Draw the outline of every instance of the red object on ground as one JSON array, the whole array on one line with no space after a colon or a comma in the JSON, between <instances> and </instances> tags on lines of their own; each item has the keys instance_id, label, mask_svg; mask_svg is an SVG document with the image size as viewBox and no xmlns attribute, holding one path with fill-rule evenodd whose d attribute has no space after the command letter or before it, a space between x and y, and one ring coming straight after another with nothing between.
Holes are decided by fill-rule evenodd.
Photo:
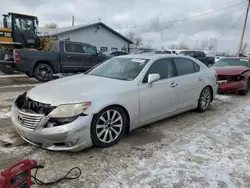
<instances>
[{"instance_id":1,"label":"red object on ground","mask_svg":"<svg viewBox=\"0 0 250 188\"><path fill-rule=\"evenodd\" d=\"M23 160L16 163L4 170L0 172L0 188L31 188L29 187L35 183L31 180L31 170L37 166L37 162L36 160L32 160L26 159L28 160Z\"/></svg>"},{"instance_id":2,"label":"red object on ground","mask_svg":"<svg viewBox=\"0 0 250 188\"><path fill-rule=\"evenodd\" d=\"M228 92L232 92L244 90L247 88L250 83L249 82L250 73L249 68L248 68L244 66L227 66L223 67L211 67L217 72L218 76L218 82L219 86L218 91L220 93Z\"/></svg>"}]
</instances>

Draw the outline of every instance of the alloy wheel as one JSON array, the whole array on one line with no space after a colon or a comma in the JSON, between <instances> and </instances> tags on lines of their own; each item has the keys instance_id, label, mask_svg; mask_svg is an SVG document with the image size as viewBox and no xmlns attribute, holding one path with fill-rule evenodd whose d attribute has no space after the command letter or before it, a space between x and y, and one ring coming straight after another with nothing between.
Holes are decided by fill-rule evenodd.
<instances>
[{"instance_id":1,"label":"alloy wheel","mask_svg":"<svg viewBox=\"0 0 250 188\"><path fill-rule=\"evenodd\" d=\"M210 90L211 89L207 88L203 90L200 97L200 106L202 110L203 110L207 109L211 101L211 95Z\"/></svg>"},{"instance_id":2,"label":"alloy wheel","mask_svg":"<svg viewBox=\"0 0 250 188\"><path fill-rule=\"evenodd\" d=\"M124 123L123 120L122 116L118 111L111 109L113 110L108 110L103 113L99 118L97 121L96 130L96 134L99 140L104 143L108 143L112 142L118 138L122 131Z\"/></svg>"},{"instance_id":3,"label":"alloy wheel","mask_svg":"<svg viewBox=\"0 0 250 188\"><path fill-rule=\"evenodd\" d=\"M50 80L53 73L53 71L49 65L43 64L42 65L38 65L37 69L36 70L36 75L37 79L39 79L41 81L48 81Z\"/></svg>"}]
</instances>

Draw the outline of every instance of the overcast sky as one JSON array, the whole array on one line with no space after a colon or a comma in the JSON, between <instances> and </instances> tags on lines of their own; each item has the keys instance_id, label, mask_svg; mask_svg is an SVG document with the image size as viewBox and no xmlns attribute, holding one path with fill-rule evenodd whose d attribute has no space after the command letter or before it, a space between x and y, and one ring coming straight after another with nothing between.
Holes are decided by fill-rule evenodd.
<instances>
[{"instance_id":1,"label":"overcast sky","mask_svg":"<svg viewBox=\"0 0 250 188\"><path fill-rule=\"evenodd\" d=\"M247 3L242 4L226 9L192 19L176 22L169 23L171 21L197 15L215 10L238 3L245 1L243 0L123 0L125 1L115 0L55 0L48 1L40 0L9 0L4 2L4 6L0 6L0 13L14 12L35 15L39 18L39 26L43 26L47 23L55 22L61 27L71 25L72 15L76 17L75 25L85 24L97 22L99 18L106 24L125 35L132 31L141 36L143 40L144 44L149 44L154 47L167 47L173 43L177 44L182 41L187 42L189 46L193 46L204 39L215 38L219 38L218 43L217 51L226 51L235 52L237 48L243 24ZM250 20L249 20L245 36L245 42L249 42L249 47L248 51L250 52ZM222 35L231 28L239 19L238 24L224 36Z\"/></svg>"}]
</instances>

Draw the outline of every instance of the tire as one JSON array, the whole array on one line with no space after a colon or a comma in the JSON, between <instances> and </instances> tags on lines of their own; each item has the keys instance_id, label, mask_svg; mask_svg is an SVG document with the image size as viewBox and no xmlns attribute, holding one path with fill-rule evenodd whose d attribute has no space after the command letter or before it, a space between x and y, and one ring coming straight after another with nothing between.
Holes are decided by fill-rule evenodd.
<instances>
[{"instance_id":1,"label":"tire","mask_svg":"<svg viewBox=\"0 0 250 188\"><path fill-rule=\"evenodd\" d=\"M210 88L209 87L205 87L201 92L198 102L197 109L195 109L199 112L205 112L208 108L210 105L212 97L212 92Z\"/></svg>"},{"instance_id":2,"label":"tire","mask_svg":"<svg viewBox=\"0 0 250 188\"><path fill-rule=\"evenodd\" d=\"M39 81L44 82L50 81L52 79L53 75L53 70L51 66L47 64L42 63L40 64L39 64L35 67L34 72L34 74L33 72L35 78Z\"/></svg>"},{"instance_id":3,"label":"tire","mask_svg":"<svg viewBox=\"0 0 250 188\"><path fill-rule=\"evenodd\" d=\"M246 89L242 90L239 91L239 94L242 95L247 95L247 94L249 90L249 80L248 80Z\"/></svg>"},{"instance_id":4,"label":"tire","mask_svg":"<svg viewBox=\"0 0 250 188\"><path fill-rule=\"evenodd\" d=\"M111 146L117 143L124 134L126 127L127 123L127 119L125 114L122 108L113 106L115 107L108 107L102 110L102 111L95 115L92 121L91 126L91 138L94 144L97 146L102 148ZM108 119L108 115L109 113L109 117Z\"/></svg>"}]
</instances>

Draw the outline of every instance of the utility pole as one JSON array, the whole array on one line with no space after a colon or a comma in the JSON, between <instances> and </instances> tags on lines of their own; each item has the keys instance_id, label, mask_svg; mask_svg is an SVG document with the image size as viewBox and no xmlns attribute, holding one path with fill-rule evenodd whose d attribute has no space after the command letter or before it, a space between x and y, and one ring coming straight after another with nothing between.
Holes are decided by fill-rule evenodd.
<instances>
[{"instance_id":1,"label":"utility pole","mask_svg":"<svg viewBox=\"0 0 250 188\"><path fill-rule=\"evenodd\" d=\"M246 27L248 16L249 9L250 5L250 0L248 0L248 6L247 7L245 19L242 32L240 41L237 55L239 57L241 52L242 46L243 41Z\"/></svg>"},{"instance_id":2,"label":"utility pole","mask_svg":"<svg viewBox=\"0 0 250 188\"><path fill-rule=\"evenodd\" d=\"M74 26L74 22L75 20L74 16L72 16L72 26Z\"/></svg>"}]
</instances>

